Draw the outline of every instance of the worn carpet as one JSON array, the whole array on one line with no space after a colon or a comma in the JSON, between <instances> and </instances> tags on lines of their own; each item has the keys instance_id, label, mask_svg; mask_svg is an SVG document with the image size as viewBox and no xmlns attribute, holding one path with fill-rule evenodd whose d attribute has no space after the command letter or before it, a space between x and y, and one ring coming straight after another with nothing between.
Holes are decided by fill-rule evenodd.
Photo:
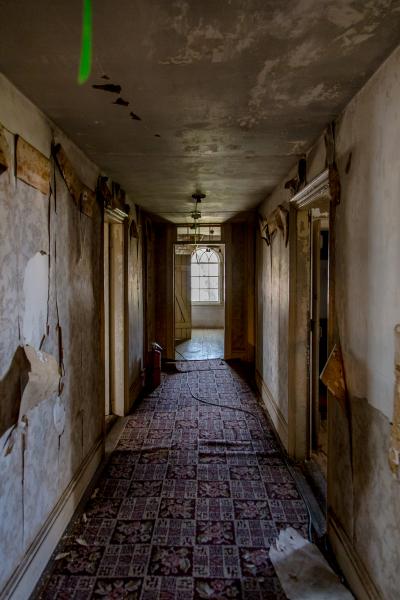
<instances>
[{"instance_id":1,"label":"worn carpet","mask_svg":"<svg viewBox=\"0 0 400 600\"><path fill-rule=\"evenodd\" d=\"M182 372L165 376L161 386L152 394L141 401L131 414L90 500L61 541L34 598L50 599L124 598L149 600L234 599L286 599L268 555L271 542L277 538L280 529L292 526L307 535L307 511L288 470L271 428L254 394L244 379L223 361L182 362L178 366ZM212 407L202 403L192 395L219 404ZM224 405L234 406L236 410L226 409Z\"/></svg>"}]
</instances>

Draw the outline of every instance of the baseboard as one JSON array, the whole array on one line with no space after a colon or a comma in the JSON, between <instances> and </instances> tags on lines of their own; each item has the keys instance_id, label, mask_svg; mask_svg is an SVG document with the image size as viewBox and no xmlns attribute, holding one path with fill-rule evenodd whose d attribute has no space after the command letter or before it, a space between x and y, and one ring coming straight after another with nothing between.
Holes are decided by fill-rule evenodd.
<instances>
[{"instance_id":1,"label":"baseboard","mask_svg":"<svg viewBox=\"0 0 400 600\"><path fill-rule=\"evenodd\" d=\"M139 375L131 385L129 389L129 409L127 413L128 414L141 393L143 389L143 376Z\"/></svg>"},{"instance_id":2,"label":"baseboard","mask_svg":"<svg viewBox=\"0 0 400 600\"><path fill-rule=\"evenodd\" d=\"M258 390L270 416L271 420L282 443L287 450L288 447L288 424L284 416L275 401L271 392L257 369L256 372L256 382Z\"/></svg>"},{"instance_id":3,"label":"baseboard","mask_svg":"<svg viewBox=\"0 0 400 600\"><path fill-rule=\"evenodd\" d=\"M370 576L368 571L358 555L346 533L331 511L328 512L328 535L330 543L336 559L345 577L354 596L359 600L384 600L384 598L375 585Z\"/></svg>"},{"instance_id":4,"label":"baseboard","mask_svg":"<svg viewBox=\"0 0 400 600\"><path fill-rule=\"evenodd\" d=\"M32 593L56 546L70 521L83 495L102 460L104 453L104 445L101 438L86 456L79 469L69 484L30 546L18 566L0 594L1 600L27 600Z\"/></svg>"}]
</instances>

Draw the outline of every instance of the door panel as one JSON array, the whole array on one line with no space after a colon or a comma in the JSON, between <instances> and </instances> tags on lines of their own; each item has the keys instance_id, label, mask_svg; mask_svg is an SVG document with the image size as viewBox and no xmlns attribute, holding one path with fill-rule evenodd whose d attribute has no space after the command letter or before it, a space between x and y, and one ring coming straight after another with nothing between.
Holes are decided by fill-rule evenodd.
<instances>
[{"instance_id":1,"label":"door panel","mask_svg":"<svg viewBox=\"0 0 400 600\"><path fill-rule=\"evenodd\" d=\"M192 323L191 310L191 254L186 255L175 255L175 340L187 340L191 338Z\"/></svg>"}]
</instances>

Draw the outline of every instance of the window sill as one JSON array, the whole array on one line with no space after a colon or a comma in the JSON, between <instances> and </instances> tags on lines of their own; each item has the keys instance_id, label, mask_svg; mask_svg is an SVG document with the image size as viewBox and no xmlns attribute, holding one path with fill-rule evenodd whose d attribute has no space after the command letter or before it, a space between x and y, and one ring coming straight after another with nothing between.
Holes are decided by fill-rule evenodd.
<instances>
[{"instance_id":1,"label":"window sill","mask_svg":"<svg viewBox=\"0 0 400 600\"><path fill-rule=\"evenodd\" d=\"M192 306L206 306L219 307L224 305L224 302L219 301L215 302L209 301L193 301L191 302Z\"/></svg>"}]
</instances>

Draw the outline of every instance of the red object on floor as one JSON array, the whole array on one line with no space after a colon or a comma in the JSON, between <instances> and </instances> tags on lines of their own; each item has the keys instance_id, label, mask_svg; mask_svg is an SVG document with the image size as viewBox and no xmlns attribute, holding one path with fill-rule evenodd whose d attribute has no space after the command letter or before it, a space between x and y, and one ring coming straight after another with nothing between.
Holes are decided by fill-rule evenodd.
<instances>
[{"instance_id":1,"label":"red object on floor","mask_svg":"<svg viewBox=\"0 0 400 600\"><path fill-rule=\"evenodd\" d=\"M156 389L161 383L161 351L157 348L153 347L151 351L148 354L148 360L150 372L149 386L151 390Z\"/></svg>"}]
</instances>

